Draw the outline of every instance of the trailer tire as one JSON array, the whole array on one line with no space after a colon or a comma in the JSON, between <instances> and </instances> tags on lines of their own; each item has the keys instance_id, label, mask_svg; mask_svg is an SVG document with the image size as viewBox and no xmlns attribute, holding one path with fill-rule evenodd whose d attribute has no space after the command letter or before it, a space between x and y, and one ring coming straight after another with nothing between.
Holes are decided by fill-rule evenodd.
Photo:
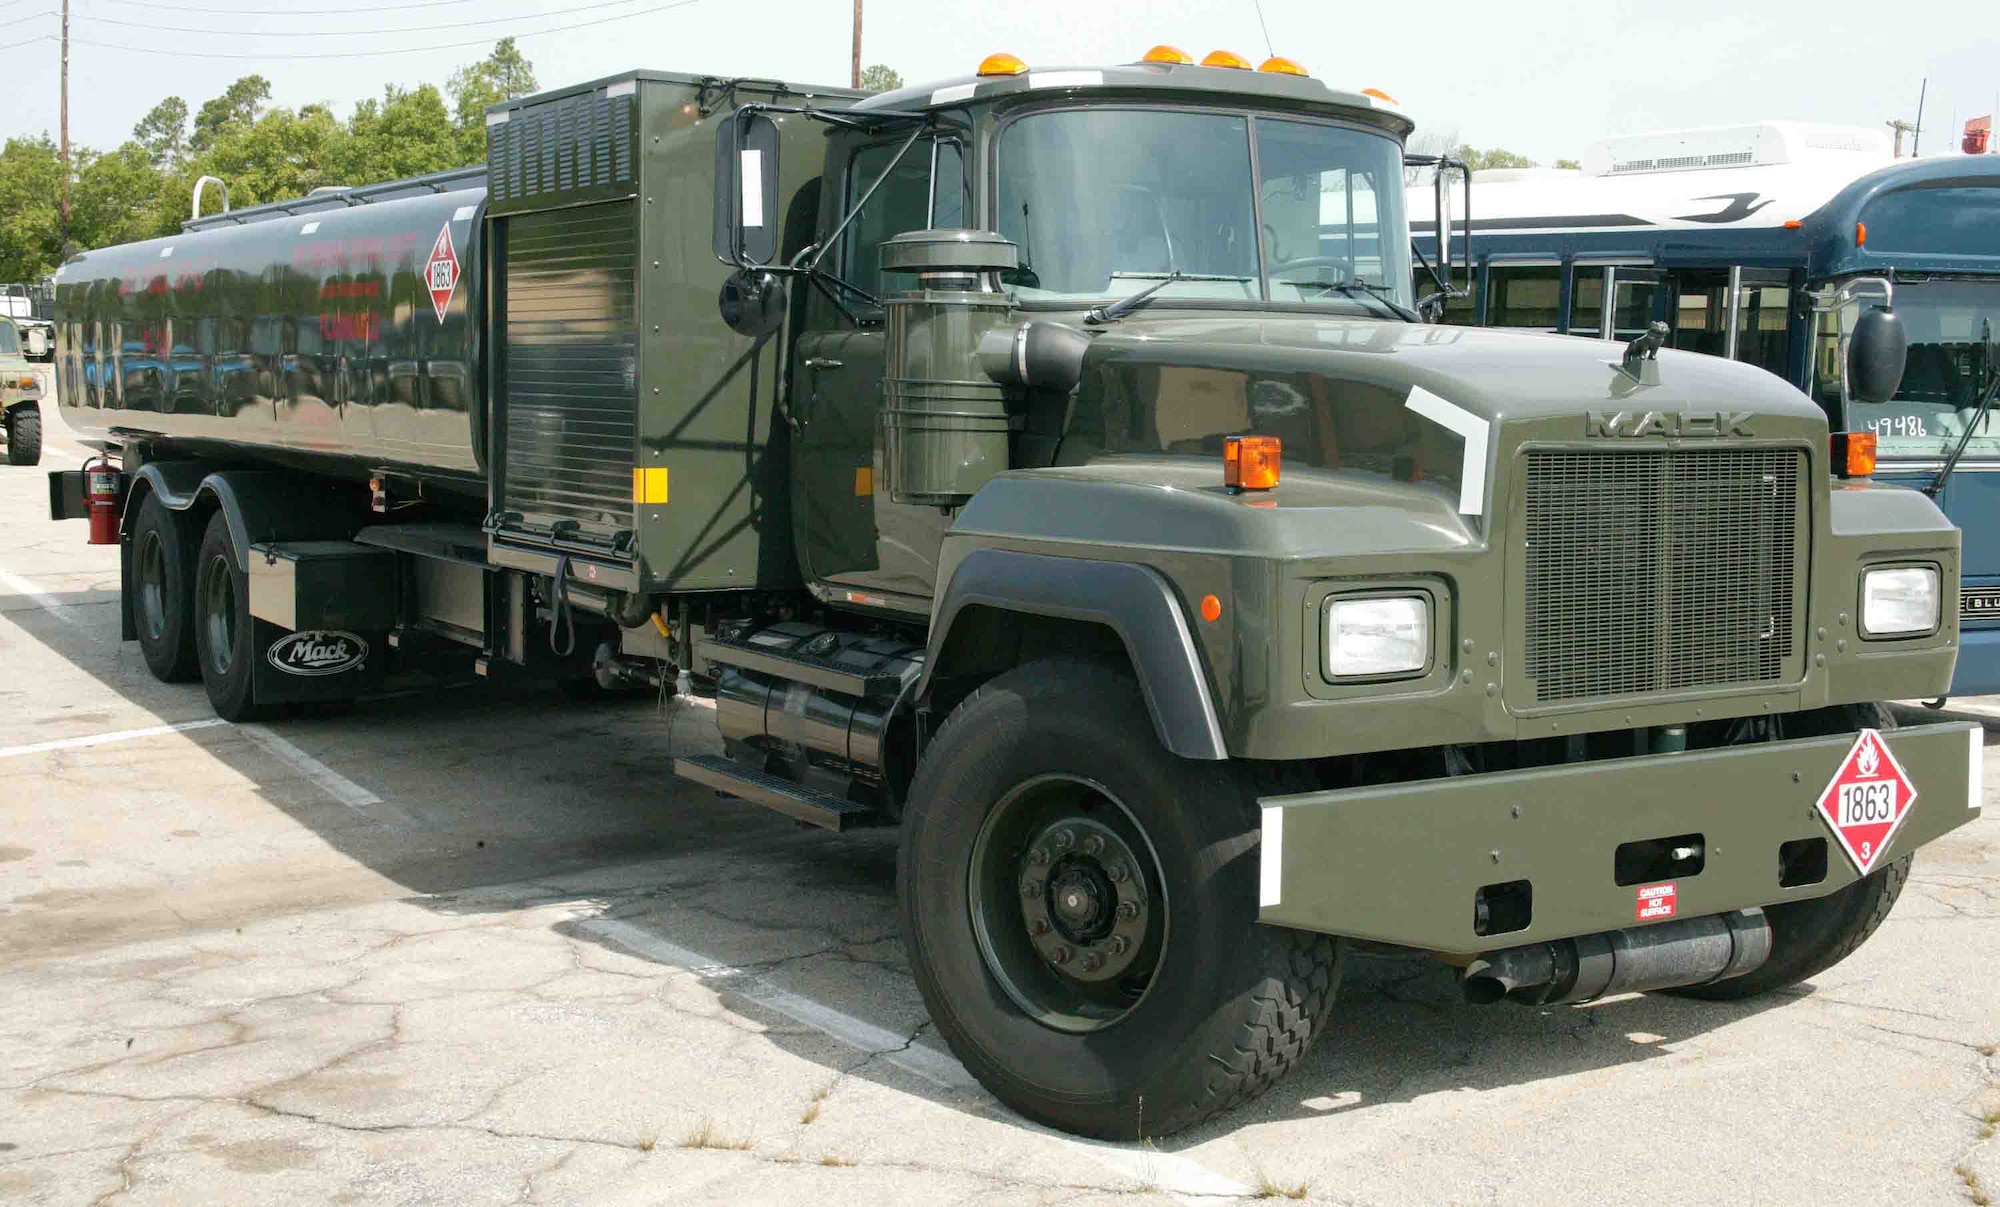
<instances>
[{"instance_id":1,"label":"trailer tire","mask_svg":"<svg viewBox=\"0 0 2000 1207\"><path fill-rule=\"evenodd\" d=\"M41 416L37 407L30 405L16 407L6 412L6 427L8 464L12 466L33 466L39 463L43 444Z\"/></svg>"},{"instance_id":2,"label":"trailer tire","mask_svg":"<svg viewBox=\"0 0 2000 1207\"><path fill-rule=\"evenodd\" d=\"M213 710L226 721L245 722L258 719L265 711L254 699L255 620L250 615L247 571L239 563L225 513L218 510L210 518L197 555L192 609L199 668Z\"/></svg>"},{"instance_id":3,"label":"trailer tire","mask_svg":"<svg viewBox=\"0 0 2000 1207\"><path fill-rule=\"evenodd\" d=\"M131 608L141 652L152 675L162 682L186 682L198 676L193 617L195 558L195 537L190 515L169 509L156 493L146 494L131 529Z\"/></svg>"},{"instance_id":4,"label":"trailer tire","mask_svg":"<svg viewBox=\"0 0 2000 1207\"><path fill-rule=\"evenodd\" d=\"M1809 979L1847 958L1875 932L1894 906L1907 881L1913 856L1907 856L1825 897L1765 906L1764 911L1772 933L1771 955L1765 964L1746 975L1703 985L1684 987L1667 991L1675 995L1710 1001L1736 1001L1762 996Z\"/></svg>"},{"instance_id":5,"label":"trailer tire","mask_svg":"<svg viewBox=\"0 0 2000 1207\"><path fill-rule=\"evenodd\" d=\"M925 751L906 804L899 860L900 906L912 970L932 1018L955 1054L996 1097L1028 1118L1066 1131L1113 1140L1164 1135L1193 1126L1261 1093L1299 1061L1331 1013L1342 949L1334 938L1257 924L1260 818L1250 780L1236 764L1181 759L1162 748L1135 681L1122 667L1045 659L1000 675L962 701Z\"/></svg>"}]
</instances>

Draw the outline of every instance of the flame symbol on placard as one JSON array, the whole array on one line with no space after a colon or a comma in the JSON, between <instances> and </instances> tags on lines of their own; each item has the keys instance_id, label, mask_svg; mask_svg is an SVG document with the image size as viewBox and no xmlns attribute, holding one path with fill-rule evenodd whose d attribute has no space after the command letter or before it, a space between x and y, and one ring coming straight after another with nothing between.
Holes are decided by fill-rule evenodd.
<instances>
[{"instance_id":1,"label":"flame symbol on placard","mask_svg":"<svg viewBox=\"0 0 2000 1207\"><path fill-rule=\"evenodd\" d=\"M1880 765L1880 758L1874 742L1864 736L1857 758L1857 770L1862 778L1871 778L1876 775Z\"/></svg>"}]
</instances>

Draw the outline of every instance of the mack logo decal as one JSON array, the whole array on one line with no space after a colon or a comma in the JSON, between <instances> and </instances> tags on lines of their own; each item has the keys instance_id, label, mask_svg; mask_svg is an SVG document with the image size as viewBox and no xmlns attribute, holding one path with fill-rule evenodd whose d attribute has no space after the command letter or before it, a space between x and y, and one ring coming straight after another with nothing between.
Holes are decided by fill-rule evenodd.
<instances>
[{"instance_id":1,"label":"mack logo decal","mask_svg":"<svg viewBox=\"0 0 2000 1207\"><path fill-rule=\"evenodd\" d=\"M1687 413L1650 411L1640 412L1622 411L1614 413L1591 411L1585 415L1585 435L1596 437L1694 437L1751 436L1751 412L1697 412Z\"/></svg>"},{"instance_id":2,"label":"mack logo decal","mask_svg":"<svg viewBox=\"0 0 2000 1207\"><path fill-rule=\"evenodd\" d=\"M312 630L292 633L271 644L267 657L274 667L289 674L312 677L338 674L358 666L365 661L368 651L367 643L355 634L339 631Z\"/></svg>"}]
</instances>

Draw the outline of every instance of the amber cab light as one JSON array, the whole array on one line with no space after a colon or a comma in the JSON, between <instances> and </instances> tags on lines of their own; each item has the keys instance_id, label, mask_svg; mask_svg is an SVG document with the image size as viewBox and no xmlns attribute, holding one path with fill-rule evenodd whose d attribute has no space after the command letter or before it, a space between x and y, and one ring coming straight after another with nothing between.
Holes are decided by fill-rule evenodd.
<instances>
[{"instance_id":1,"label":"amber cab light","mask_svg":"<svg viewBox=\"0 0 2000 1207\"><path fill-rule=\"evenodd\" d=\"M1871 477L1876 468L1878 437L1874 431L1835 433L1831 437L1832 465L1837 476L1845 478Z\"/></svg>"},{"instance_id":2,"label":"amber cab light","mask_svg":"<svg viewBox=\"0 0 2000 1207\"><path fill-rule=\"evenodd\" d=\"M1399 102L1394 97L1379 89L1370 87L1362 89L1362 95L1374 98L1390 105L1399 106Z\"/></svg>"},{"instance_id":3,"label":"amber cab light","mask_svg":"<svg viewBox=\"0 0 2000 1207\"><path fill-rule=\"evenodd\" d=\"M1856 222L1856 228L1855 241L1858 248L1866 245L1867 237L1867 228L1864 222Z\"/></svg>"},{"instance_id":4,"label":"amber cab light","mask_svg":"<svg viewBox=\"0 0 2000 1207\"><path fill-rule=\"evenodd\" d=\"M1021 75L1028 70L1027 64L1015 55L1003 52L988 55L980 64L977 73L980 77Z\"/></svg>"},{"instance_id":5,"label":"amber cab light","mask_svg":"<svg viewBox=\"0 0 2000 1207\"><path fill-rule=\"evenodd\" d=\"M1257 69L1262 72L1277 73L1305 77L1310 74L1295 60L1279 56L1272 56L1264 61Z\"/></svg>"},{"instance_id":6,"label":"amber cab light","mask_svg":"<svg viewBox=\"0 0 2000 1207\"><path fill-rule=\"evenodd\" d=\"M1143 57L1142 62L1151 63L1193 65L1195 60L1185 52L1171 45L1162 44L1152 47Z\"/></svg>"},{"instance_id":7,"label":"amber cab light","mask_svg":"<svg viewBox=\"0 0 2000 1207\"><path fill-rule=\"evenodd\" d=\"M1247 70L1251 69L1251 63L1242 56L1230 51L1222 50L1213 50L1201 60L1201 66Z\"/></svg>"},{"instance_id":8,"label":"amber cab light","mask_svg":"<svg viewBox=\"0 0 2000 1207\"><path fill-rule=\"evenodd\" d=\"M1280 478L1281 440L1273 436L1226 437L1224 448L1224 472L1225 486L1239 490L1267 490L1277 487Z\"/></svg>"}]
</instances>

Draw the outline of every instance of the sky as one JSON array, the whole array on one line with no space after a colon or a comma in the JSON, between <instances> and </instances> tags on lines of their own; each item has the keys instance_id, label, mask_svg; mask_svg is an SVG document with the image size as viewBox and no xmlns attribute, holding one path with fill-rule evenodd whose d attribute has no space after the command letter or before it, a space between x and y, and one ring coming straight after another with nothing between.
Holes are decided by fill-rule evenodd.
<instances>
[{"instance_id":1,"label":"sky","mask_svg":"<svg viewBox=\"0 0 2000 1207\"><path fill-rule=\"evenodd\" d=\"M1579 157L1590 141L1619 133L1785 118L1876 127L1892 117L1915 121L1925 79L1923 151L1952 147L1966 118L1994 112L2000 88L2000 27L1990 0L1749 4L1743 0L1607 1L1590 6L1454 0L1372 5L1311 0L1260 0L1270 46L1336 87L1377 87L1395 96L1423 131L1451 133L1480 148L1504 147L1545 163ZM512 33L547 87L638 68L846 84L853 9L847 0L421 0L72 0L71 137L96 149L115 146L162 96L181 95L193 110L239 75L263 73L280 105L330 102L341 114L388 84L438 83ZM969 74L989 52L1007 50L1038 67L1130 62L1161 41L1200 55L1219 46L1259 59L1268 51L1256 0L959 0L865 0L863 62L890 66L912 83ZM55 132L58 122L58 0L0 0L0 47L9 62L0 137Z\"/></svg>"}]
</instances>

